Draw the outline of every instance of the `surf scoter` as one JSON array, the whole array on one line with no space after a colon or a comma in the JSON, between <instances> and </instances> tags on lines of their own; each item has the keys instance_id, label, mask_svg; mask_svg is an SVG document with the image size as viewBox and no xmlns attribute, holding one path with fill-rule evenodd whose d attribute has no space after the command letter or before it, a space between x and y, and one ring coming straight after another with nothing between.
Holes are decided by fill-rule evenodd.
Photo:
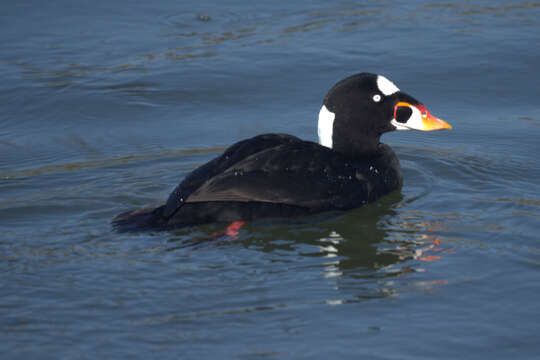
<instances>
[{"instance_id":1,"label":"surf scoter","mask_svg":"<svg viewBox=\"0 0 540 360\"><path fill-rule=\"evenodd\" d=\"M448 123L431 115L423 104L400 90L389 80L383 76L369 73L360 73L340 81L331 88L325 98L318 119L318 131L319 143L303 140L287 134L264 134L232 144L223 154L194 170L175 188L165 203L123 213L114 219L113 223L119 230L166 229L213 222L247 220L268 217L287 217L305 215L332 210L348 210L376 200L401 186L402 176L398 159L390 147L380 142L381 134L395 130L429 130L452 129Z\"/></svg>"}]
</instances>

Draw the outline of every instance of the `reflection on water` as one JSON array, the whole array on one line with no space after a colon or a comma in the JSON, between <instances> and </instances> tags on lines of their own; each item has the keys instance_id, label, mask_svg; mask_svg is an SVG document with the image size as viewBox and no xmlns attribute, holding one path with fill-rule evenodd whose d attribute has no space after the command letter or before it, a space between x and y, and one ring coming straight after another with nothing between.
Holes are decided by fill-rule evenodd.
<instances>
[{"instance_id":1,"label":"reflection on water","mask_svg":"<svg viewBox=\"0 0 540 360\"><path fill-rule=\"evenodd\" d=\"M335 290L353 297L345 299L334 298L326 301L330 306L353 301L397 294L412 287L416 288L447 284L447 280L435 280L405 283L396 280L406 274L426 271L422 263L437 261L454 253L455 249L447 245L437 233L445 231L439 223L428 223L425 219L399 216L396 211L404 201L402 192L396 192L376 203L345 213L325 214L293 220L262 220L251 223L237 222L230 224L210 224L201 227L177 230L174 237L168 240L168 251L181 251L196 257L202 251L217 251L240 245L246 249L261 251L265 253L279 255L277 262L289 263L287 258L301 257L307 259L312 259L311 266L315 266L321 270L320 280L330 281Z\"/></svg>"},{"instance_id":2,"label":"reflection on water","mask_svg":"<svg viewBox=\"0 0 540 360\"><path fill-rule=\"evenodd\" d=\"M526 2L509 5L495 4L489 6L456 4L428 4L404 8L390 1L383 5L342 3L315 10L308 10L301 13L278 11L261 11L248 15L240 15L230 11L217 8L209 14L193 12L184 12L165 16L161 30L155 36L155 42L161 49L133 56L128 59L118 60L113 64L83 64L76 61L60 61L51 68L43 67L30 59L8 60L6 63L20 68L22 78L49 80L45 83L50 87L69 86L94 73L106 73L117 74L125 71L144 72L153 67L155 62L163 60L176 61L196 60L223 55L224 51L221 45L227 42L228 48L260 46L270 43L288 44L290 36L299 36L305 32L316 32L330 29L339 32L359 31L373 27L377 28L400 24L428 23L435 25L442 19L434 15L434 8L441 10L440 15L444 21L462 25L455 28L456 33L483 31L482 16L506 16L511 23L535 24L538 20L526 11L539 6ZM53 54L65 49L61 41L47 50ZM177 40L171 44L170 39Z\"/></svg>"},{"instance_id":3,"label":"reflection on water","mask_svg":"<svg viewBox=\"0 0 540 360\"><path fill-rule=\"evenodd\" d=\"M165 150L153 153L147 152L143 154L138 154L95 160L66 163L39 167L30 169L0 172L0 178L5 180L25 177L29 177L60 172L73 171L79 171L84 169L101 168L109 166L115 166L128 163L138 163L146 161L162 161L168 159L175 159L179 157L198 154L217 153L224 151L226 147L215 147L213 148L190 149L174 150Z\"/></svg>"}]
</instances>

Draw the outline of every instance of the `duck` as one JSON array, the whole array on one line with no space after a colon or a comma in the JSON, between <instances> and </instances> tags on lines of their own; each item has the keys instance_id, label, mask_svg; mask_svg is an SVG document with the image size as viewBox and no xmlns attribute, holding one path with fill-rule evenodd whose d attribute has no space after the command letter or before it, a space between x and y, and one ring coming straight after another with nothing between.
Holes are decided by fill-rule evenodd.
<instances>
[{"instance_id":1,"label":"duck","mask_svg":"<svg viewBox=\"0 0 540 360\"><path fill-rule=\"evenodd\" d=\"M358 73L337 82L326 94L318 115L318 142L304 140L288 134L272 133L259 135L235 143L214 159L200 166L187 175L171 193L166 201L139 209L131 210L118 215L112 222L116 230L125 231L171 229L220 222L251 221L263 218L286 218L304 216L329 211L347 211L376 201L382 197L401 188L403 181L399 160L390 146L379 141L382 135L391 131L412 130L429 131L451 129L451 125L445 121L432 115L422 103L401 90L385 76L371 73Z\"/></svg>"}]
</instances>

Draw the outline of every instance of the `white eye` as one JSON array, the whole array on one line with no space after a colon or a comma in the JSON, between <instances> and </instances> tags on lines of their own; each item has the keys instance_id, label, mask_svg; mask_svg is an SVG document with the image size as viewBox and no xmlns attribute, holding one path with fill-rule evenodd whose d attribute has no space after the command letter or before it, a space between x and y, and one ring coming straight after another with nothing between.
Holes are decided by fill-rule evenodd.
<instances>
[{"instance_id":1,"label":"white eye","mask_svg":"<svg viewBox=\"0 0 540 360\"><path fill-rule=\"evenodd\" d=\"M381 96L379 94L375 94L373 97L373 101L378 102L381 100Z\"/></svg>"}]
</instances>

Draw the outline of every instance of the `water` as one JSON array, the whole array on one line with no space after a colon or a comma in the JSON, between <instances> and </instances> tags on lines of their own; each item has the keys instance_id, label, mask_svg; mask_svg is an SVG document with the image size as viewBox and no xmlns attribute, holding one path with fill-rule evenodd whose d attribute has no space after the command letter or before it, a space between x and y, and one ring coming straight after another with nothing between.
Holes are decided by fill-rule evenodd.
<instances>
[{"instance_id":1,"label":"water","mask_svg":"<svg viewBox=\"0 0 540 360\"><path fill-rule=\"evenodd\" d=\"M477 0L472 2L387 1L363 3L314 1L289 3L233 1L161 2L96 1L75 3L61 0L3 2L0 6L0 100L0 265L0 351L5 359L131 358L168 358L293 359L362 358L382 359L535 358L539 350L540 211L539 110L538 106L540 3ZM400 156L405 182L402 190L374 204L343 214L325 214L301 220L263 221L246 224L235 239L224 235L211 242L206 240L225 225L210 225L171 232L118 234L111 230L110 219L125 210L163 200L185 175L236 141L263 132L284 132L315 141L315 121L324 93L339 79L362 70L383 74L455 127L451 132L426 133L396 132L382 137Z\"/></svg>"}]
</instances>

